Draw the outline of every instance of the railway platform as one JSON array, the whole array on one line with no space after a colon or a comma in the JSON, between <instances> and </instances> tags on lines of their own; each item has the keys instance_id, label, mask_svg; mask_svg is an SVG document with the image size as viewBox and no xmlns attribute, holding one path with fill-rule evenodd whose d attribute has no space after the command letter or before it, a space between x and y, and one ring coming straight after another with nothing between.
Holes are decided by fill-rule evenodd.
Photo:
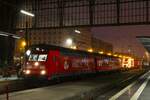
<instances>
[{"instance_id":1,"label":"railway platform","mask_svg":"<svg viewBox=\"0 0 150 100\"><path fill-rule=\"evenodd\" d=\"M150 71L144 74L144 75L140 77L135 81L124 88L118 91L115 92L117 93L113 92L116 90L114 90L102 96L105 97L105 98L100 97L96 100L108 99L109 100L150 100L150 80L149 82L150 78ZM115 94L112 96L110 95Z\"/></svg>"},{"instance_id":2,"label":"railway platform","mask_svg":"<svg viewBox=\"0 0 150 100\"><path fill-rule=\"evenodd\" d=\"M114 88L114 86L117 86L118 84L122 84L122 83L140 75L141 75L142 72L140 71L128 71L130 72L119 73L115 73L115 74L99 76L94 78L90 78L78 81L74 81L62 83L46 87L39 88L26 90L10 93L9 94L9 99L12 100L93 100L94 97L94 100L100 95L104 93L106 93ZM0 95L0 100L6 100L6 94L2 94L4 95ZM28 83L31 84L33 83ZM104 98L103 100L105 100Z\"/></svg>"},{"instance_id":3,"label":"railway platform","mask_svg":"<svg viewBox=\"0 0 150 100\"><path fill-rule=\"evenodd\" d=\"M17 75L13 75L10 77L6 77L0 76L0 82L2 82L7 81L18 80L18 79Z\"/></svg>"}]
</instances>

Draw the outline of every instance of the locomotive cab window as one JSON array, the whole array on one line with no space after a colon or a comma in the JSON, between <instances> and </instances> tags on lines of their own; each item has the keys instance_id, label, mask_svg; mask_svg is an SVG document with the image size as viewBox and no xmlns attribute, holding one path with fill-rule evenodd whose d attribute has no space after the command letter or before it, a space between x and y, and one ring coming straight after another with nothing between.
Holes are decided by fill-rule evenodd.
<instances>
[{"instance_id":1,"label":"locomotive cab window","mask_svg":"<svg viewBox=\"0 0 150 100\"><path fill-rule=\"evenodd\" d=\"M39 54L38 61L46 61L47 57L47 55L45 54L41 54L40 56Z\"/></svg>"},{"instance_id":2,"label":"locomotive cab window","mask_svg":"<svg viewBox=\"0 0 150 100\"><path fill-rule=\"evenodd\" d=\"M46 61L47 59L47 54L31 54L29 57L29 61Z\"/></svg>"},{"instance_id":3,"label":"locomotive cab window","mask_svg":"<svg viewBox=\"0 0 150 100\"><path fill-rule=\"evenodd\" d=\"M29 57L29 61L37 61L38 59L38 54L31 54Z\"/></svg>"}]
</instances>

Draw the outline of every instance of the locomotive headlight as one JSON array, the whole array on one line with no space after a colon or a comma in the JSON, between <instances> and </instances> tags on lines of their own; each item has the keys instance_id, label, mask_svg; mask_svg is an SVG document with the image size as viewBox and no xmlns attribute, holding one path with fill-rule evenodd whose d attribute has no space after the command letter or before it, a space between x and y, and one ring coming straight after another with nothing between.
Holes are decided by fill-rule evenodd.
<instances>
[{"instance_id":1,"label":"locomotive headlight","mask_svg":"<svg viewBox=\"0 0 150 100\"><path fill-rule=\"evenodd\" d=\"M30 70L26 70L25 73L26 74L30 74L32 72Z\"/></svg>"},{"instance_id":2,"label":"locomotive headlight","mask_svg":"<svg viewBox=\"0 0 150 100\"><path fill-rule=\"evenodd\" d=\"M43 69L40 73L41 75L45 75L46 73L45 69L44 71Z\"/></svg>"},{"instance_id":3,"label":"locomotive headlight","mask_svg":"<svg viewBox=\"0 0 150 100\"><path fill-rule=\"evenodd\" d=\"M28 56L31 54L31 50L27 50L26 53L27 57Z\"/></svg>"},{"instance_id":4,"label":"locomotive headlight","mask_svg":"<svg viewBox=\"0 0 150 100\"><path fill-rule=\"evenodd\" d=\"M37 62L34 63L35 66L39 66L39 63Z\"/></svg>"}]
</instances>

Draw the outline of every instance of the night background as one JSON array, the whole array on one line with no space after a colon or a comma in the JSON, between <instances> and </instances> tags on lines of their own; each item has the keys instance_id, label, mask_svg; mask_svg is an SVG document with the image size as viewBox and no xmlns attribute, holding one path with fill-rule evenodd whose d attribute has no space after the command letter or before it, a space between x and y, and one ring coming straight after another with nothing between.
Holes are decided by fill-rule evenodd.
<instances>
[{"instance_id":1,"label":"night background","mask_svg":"<svg viewBox=\"0 0 150 100\"><path fill-rule=\"evenodd\" d=\"M150 86L150 0L0 0L0 100L149 100Z\"/></svg>"},{"instance_id":2,"label":"night background","mask_svg":"<svg viewBox=\"0 0 150 100\"><path fill-rule=\"evenodd\" d=\"M63 0L52 0L51 2L47 1L35 0L32 2L29 0L0 0L0 10L1 14L0 19L0 30L4 32L13 33L11 34L16 34L16 30L24 30L26 21L30 22L28 26L33 30L33 32L39 29L45 29L58 28L56 29L62 28L77 27L75 26L82 27L90 27L94 36L100 39L108 42L113 44L114 48L114 52L118 52L127 53L130 48L132 53L140 57L143 57L145 50L143 47L135 37L141 35L150 35L149 29L149 25L140 25L149 23L149 15L148 17L149 10L148 6L149 2L148 0L142 1L138 0L138 1L131 0L131 1L126 0L122 0L118 3L116 0L108 1L102 0L101 2L97 0L93 1L90 0L85 2L72 0L63 2ZM0 37L0 62L5 63L13 63L9 60L13 58L14 44L14 39L9 37ZM31 19L27 17L20 15L19 12L21 8L32 12L36 15L34 19ZM39 4L46 4L43 6ZM50 15L49 18L45 16ZM105 5L108 8L104 8ZM69 2L74 2L72 4ZM132 26L137 24L137 26ZM131 26L126 26L130 24Z\"/></svg>"},{"instance_id":3,"label":"night background","mask_svg":"<svg viewBox=\"0 0 150 100\"><path fill-rule=\"evenodd\" d=\"M0 13L1 11L0 20L0 31L2 32L6 32L15 34L14 26L16 22L17 14L17 13L19 6L16 6L20 4L20 2L19 4L20 0L0 0ZM0 36L0 64L4 65L5 64L10 64L12 63L13 53L11 52L14 52L14 39L10 37L6 37Z\"/></svg>"}]
</instances>

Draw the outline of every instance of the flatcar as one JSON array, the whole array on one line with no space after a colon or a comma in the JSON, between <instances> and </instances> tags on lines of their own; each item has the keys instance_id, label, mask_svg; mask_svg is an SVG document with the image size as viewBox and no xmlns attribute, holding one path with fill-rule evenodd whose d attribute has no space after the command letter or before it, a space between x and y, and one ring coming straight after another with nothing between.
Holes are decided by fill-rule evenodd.
<instances>
[{"instance_id":1,"label":"flatcar","mask_svg":"<svg viewBox=\"0 0 150 100\"><path fill-rule=\"evenodd\" d=\"M121 58L112 56L104 55L105 54L92 53L84 51L69 49L61 47L49 45L45 45L41 44L42 45L35 45L31 46L27 52L26 52L28 56L25 58L27 58L21 70L21 76L28 78L29 77L43 77L50 80L50 79L68 76L78 75L90 73L95 73L103 71L107 71L118 70L122 68L122 62Z\"/></svg>"}]
</instances>

